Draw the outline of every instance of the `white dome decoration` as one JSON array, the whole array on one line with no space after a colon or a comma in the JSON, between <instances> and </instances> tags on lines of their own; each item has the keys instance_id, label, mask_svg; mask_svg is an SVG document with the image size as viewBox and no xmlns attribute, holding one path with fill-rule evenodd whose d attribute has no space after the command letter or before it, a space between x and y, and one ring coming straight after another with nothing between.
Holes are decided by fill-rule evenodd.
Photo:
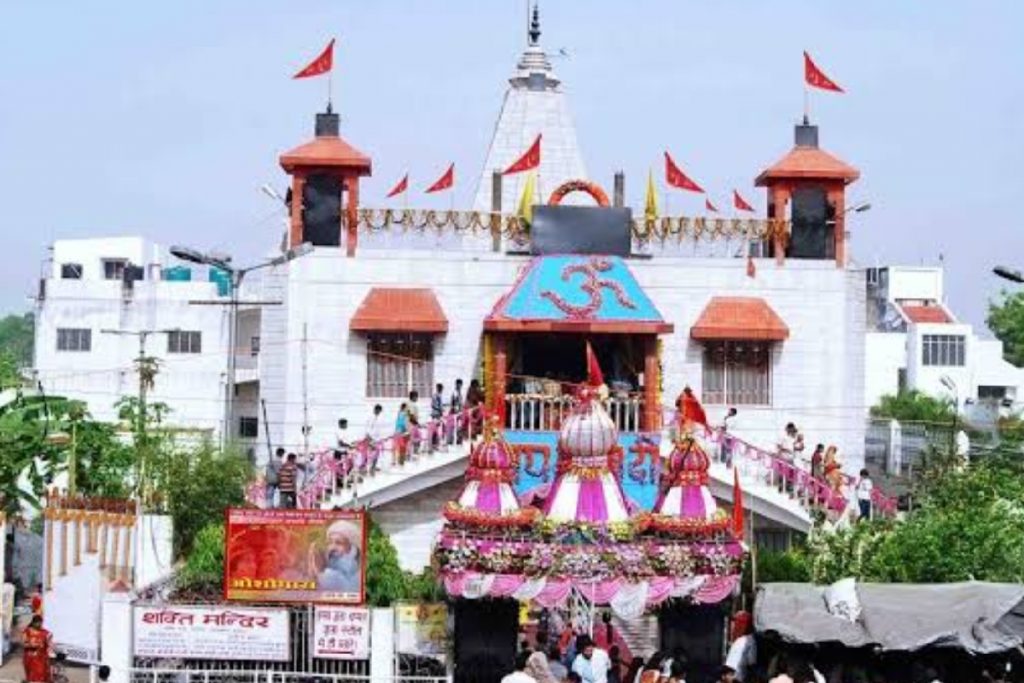
<instances>
[{"instance_id":1,"label":"white dome decoration","mask_svg":"<svg viewBox=\"0 0 1024 683\"><path fill-rule=\"evenodd\" d=\"M559 437L559 450L574 458L590 458L605 457L618 443L618 432L615 424L603 406L597 400L590 400L583 404L566 419L561 429Z\"/></svg>"}]
</instances>

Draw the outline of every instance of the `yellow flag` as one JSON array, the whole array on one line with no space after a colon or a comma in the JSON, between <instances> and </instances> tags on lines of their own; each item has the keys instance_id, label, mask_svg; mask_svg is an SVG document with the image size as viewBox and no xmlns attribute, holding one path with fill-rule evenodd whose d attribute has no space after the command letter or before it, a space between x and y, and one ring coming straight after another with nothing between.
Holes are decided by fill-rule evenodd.
<instances>
[{"instance_id":1,"label":"yellow flag","mask_svg":"<svg viewBox=\"0 0 1024 683\"><path fill-rule=\"evenodd\" d=\"M517 214L522 220L528 224L532 224L532 220L536 178L536 174L532 171L528 176L523 188L522 194L520 198Z\"/></svg>"},{"instance_id":2,"label":"yellow flag","mask_svg":"<svg viewBox=\"0 0 1024 683\"><path fill-rule=\"evenodd\" d=\"M658 205L657 194L653 176L653 171L649 170L649 174L646 193L644 216L646 221L655 221L658 217Z\"/></svg>"}]
</instances>

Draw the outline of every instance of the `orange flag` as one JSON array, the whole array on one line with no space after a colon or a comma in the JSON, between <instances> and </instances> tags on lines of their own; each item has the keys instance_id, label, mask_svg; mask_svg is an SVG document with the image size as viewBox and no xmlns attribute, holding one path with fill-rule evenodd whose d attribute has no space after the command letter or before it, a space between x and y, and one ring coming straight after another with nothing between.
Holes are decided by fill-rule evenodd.
<instances>
[{"instance_id":1,"label":"orange flag","mask_svg":"<svg viewBox=\"0 0 1024 683\"><path fill-rule=\"evenodd\" d=\"M805 50L804 57L805 81L807 85L823 90L841 93L845 92L841 87L824 74L813 61L808 53Z\"/></svg>"},{"instance_id":2,"label":"orange flag","mask_svg":"<svg viewBox=\"0 0 1024 683\"><path fill-rule=\"evenodd\" d=\"M718 209L711 203L709 199L705 199L705 209L710 212L717 213Z\"/></svg>"},{"instance_id":3,"label":"orange flag","mask_svg":"<svg viewBox=\"0 0 1024 683\"><path fill-rule=\"evenodd\" d=\"M732 519L732 526L734 536L739 539L743 539L744 527L744 510L742 488L741 490L738 474L738 469L734 468L733 502Z\"/></svg>"},{"instance_id":4,"label":"orange flag","mask_svg":"<svg viewBox=\"0 0 1024 683\"><path fill-rule=\"evenodd\" d=\"M408 183L409 177L407 173L394 187L386 196L388 198L394 197L407 191L408 187Z\"/></svg>"},{"instance_id":5,"label":"orange flag","mask_svg":"<svg viewBox=\"0 0 1024 683\"><path fill-rule=\"evenodd\" d=\"M704 193L703 189L683 172L674 161L667 151L664 154L666 165L666 183L671 186L676 188L699 193Z\"/></svg>"},{"instance_id":6,"label":"orange flag","mask_svg":"<svg viewBox=\"0 0 1024 683\"><path fill-rule=\"evenodd\" d=\"M441 177L433 184L424 191L427 193L434 193L452 188L454 184L454 163L452 163Z\"/></svg>"},{"instance_id":7,"label":"orange flag","mask_svg":"<svg viewBox=\"0 0 1024 683\"><path fill-rule=\"evenodd\" d=\"M751 212L755 211L753 207L734 189L733 196L734 206L737 210Z\"/></svg>"},{"instance_id":8,"label":"orange flag","mask_svg":"<svg viewBox=\"0 0 1024 683\"><path fill-rule=\"evenodd\" d=\"M304 68L294 75L292 79L298 79L318 76L331 71L333 66L333 50L336 39L331 40L321 54L318 56Z\"/></svg>"},{"instance_id":9,"label":"orange flag","mask_svg":"<svg viewBox=\"0 0 1024 683\"><path fill-rule=\"evenodd\" d=\"M503 171L503 175L508 175L534 169L539 167L541 159L541 145L542 135L538 134L536 138L527 151L516 161Z\"/></svg>"}]
</instances>

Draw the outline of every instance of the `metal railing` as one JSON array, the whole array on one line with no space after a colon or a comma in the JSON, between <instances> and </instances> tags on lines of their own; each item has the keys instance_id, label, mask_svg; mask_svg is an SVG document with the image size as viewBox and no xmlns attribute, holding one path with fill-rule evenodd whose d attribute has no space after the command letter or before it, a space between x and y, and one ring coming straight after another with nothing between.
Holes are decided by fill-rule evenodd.
<instances>
[{"instance_id":1,"label":"metal railing","mask_svg":"<svg viewBox=\"0 0 1024 683\"><path fill-rule=\"evenodd\" d=\"M347 450L337 449L326 449L313 454L306 466L305 480L297 494L297 507L302 508L313 508L330 499L342 489L350 489L373 479L383 471L390 471L408 461L431 457L474 439L481 433L486 412L482 405L411 427L404 433L396 433L377 440L363 439ZM259 507L269 507L274 502L267 499L267 483L261 475L249 485L246 492L247 503Z\"/></svg>"},{"instance_id":2,"label":"metal railing","mask_svg":"<svg viewBox=\"0 0 1024 683\"><path fill-rule=\"evenodd\" d=\"M505 399L506 407L506 428L518 431L558 431L576 404L578 399L569 395L525 394L508 394ZM639 432L642 428L643 400L639 395L611 396L605 405L608 412L620 432L631 433Z\"/></svg>"}]
</instances>

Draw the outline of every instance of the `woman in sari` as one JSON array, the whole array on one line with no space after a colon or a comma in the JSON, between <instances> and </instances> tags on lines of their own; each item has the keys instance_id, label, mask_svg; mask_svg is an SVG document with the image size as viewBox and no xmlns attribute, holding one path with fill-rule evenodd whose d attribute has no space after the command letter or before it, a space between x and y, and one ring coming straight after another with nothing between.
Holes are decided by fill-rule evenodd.
<instances>
[{"instance_id":1,"label":"woman in sari","mask_svg":"<svg viewBox=\"0 0 1024 683\"><path fill-rule=\"evenodd\" d=\"M559 683L551 673L548 663L548 657L541 649L532 653L529 657L526 664L525 673L530 676L538 683Z\"/></svg>"},{"instance_id":2,"label":"woman in sari","mask_svg":"<svg viewBox=\"0 0 1024 683\"><path fill-rule=\"evenodd\" d=\"M52 634L42 626L42 616L36 615L32 619L29 625L23 632L23 662L25 674L25 680L29 683L51 683L50 654L52 646Z\"/></svg>"}]
</instances>

